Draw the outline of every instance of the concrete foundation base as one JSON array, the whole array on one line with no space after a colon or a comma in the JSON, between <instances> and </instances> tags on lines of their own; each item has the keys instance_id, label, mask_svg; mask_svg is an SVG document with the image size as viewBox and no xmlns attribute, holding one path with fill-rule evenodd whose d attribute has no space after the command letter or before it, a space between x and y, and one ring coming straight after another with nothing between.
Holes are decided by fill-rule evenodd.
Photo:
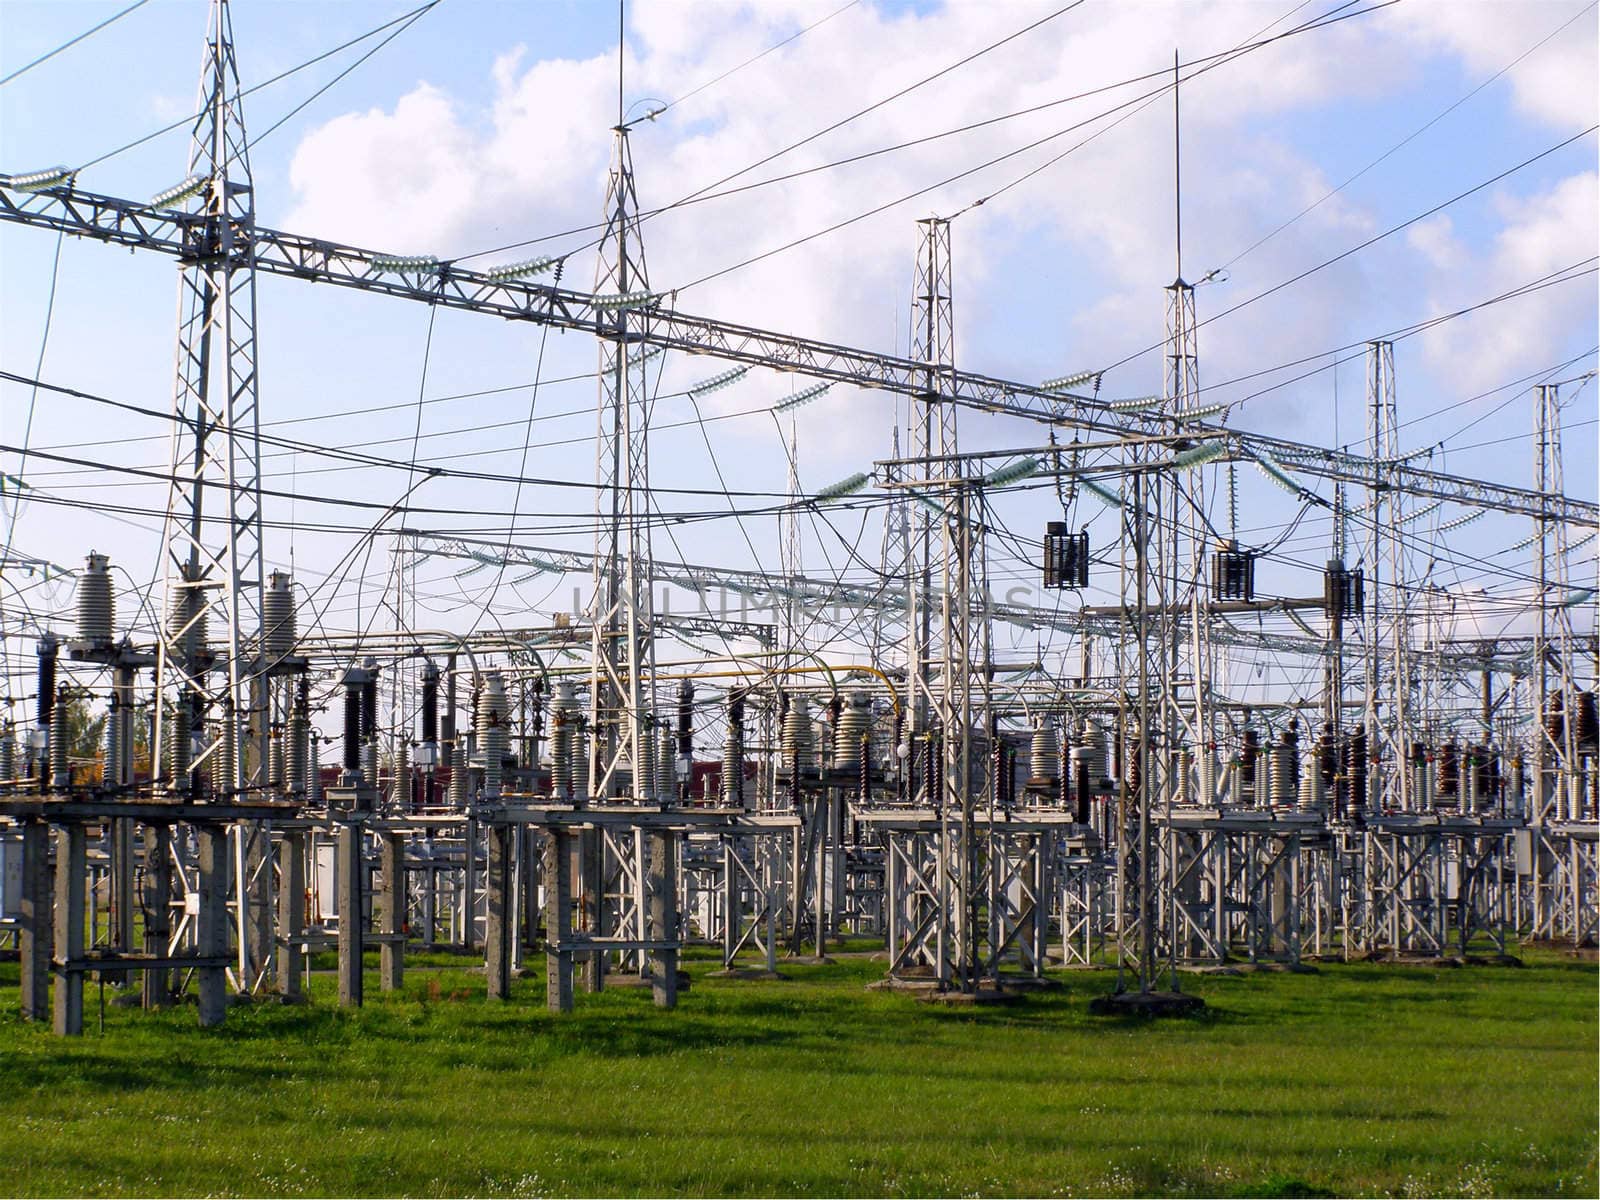
<instances>
[{"instance_id":1,"label":"concrete foundation base","mask_svg":"<svg viewBox=\"0 0 1600 1200\"><path fill-rule=\"evenodd\" d=\"M1093 1015L1117 1015L1150 1018L1186 1016L1204 1009L1205 1003L1200 997L1190 994L1170 992L1124 992L1100 996L1091 1001L1089 1009Z\"/></svg>"},{"instance_id":2,"label":"concrete foundation base","mask_svg":"<svg viewBox=\"0 0 1600 1200\"><path fill-rule=\"evenodd\" d=\"M983 987L967 993L956 989L942 989L937 978L911 978L891 976L868 985L866 990L895 992L910 995L928 1003L958 1006L1008 1004L1017 1003L1024 998L1023 991L1004 988Z\"/></svg>"},{"instance_id":3,"label":"concrete foundation base","mask_svg":"<svg viewBox=\"0 0 1600 1200\"><path fill-rule=\"evenodd\" d=\"M1042 976L1020 975L1016 976L1002 976L1000 980L1000 989L1008 991L1032 992L1058 990L1064 986L1060 981Z\"/></svg>"},{"instance_id":4,"label":"concrete foundation base","mask_svg":"<svg viewBox=\"0 0 1600 1200\"><path fill-rule=\"evenodd\" d=\"M1022 994L1014 991L990 989L979 989L971 992L930 990L923 993L918 997L924 1003L953 1006L984 1006L1016 1004L1024 998Z\"/></svg>"},{"instance_id":5,"label":"concrete foundation base","mask_svg":"<svg viewBox=\"0 0 1600 1200\"><path fill-rule=\"evenodd\" d=\"M632 972L608 972L605 977L605 988L610 989L626 989L649 988L653 986L653 978L649 976L642 976ZM680 970L676 972L677 990L681 992L690 990L691 980L687 972Z\"/></svg>"},{"instance_id":6,"label":"concrete foundation base","mask_svg":"<svg viewBox=\"0 0 1600 1200\"><path fill-rule=\"evenodd\" d=\"M892 991L912 993L921 993L937 990L939 985L937 979L899 976L890 976L866 985L866 990L879 991Z\"/></svg>"}]
</instances>

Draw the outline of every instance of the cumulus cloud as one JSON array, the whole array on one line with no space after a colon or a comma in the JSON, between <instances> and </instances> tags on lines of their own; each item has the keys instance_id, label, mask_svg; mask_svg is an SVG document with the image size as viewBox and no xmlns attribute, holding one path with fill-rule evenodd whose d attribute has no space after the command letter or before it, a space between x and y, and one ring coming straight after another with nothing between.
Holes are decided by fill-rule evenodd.
<instances>
[{"instance_id":1,"label":"cumulus cloud","mask_svg":"<svg viewBox=\"0 0 1600 1200\"><path fill-rule=\"evenodd\" d=\"M1502 194L1494 202L1499 228L1484 252L1469 255L1446 226L1419 227L1416 241L1434 268L1432 310L1437 313L1459 308L1463 299L1487 298L1554 273L1595 254L1600 217L1600 175L1585 170L1525 196ZM1427 359L1440 376L1462 389L1478 390L1486 383L1500 383L1552 362L1569 337L1593 325L1593 307L1573 303L1574 288L1593 294L1592 283L1581 282L1552 288L1441 327L1425 339Z\"/></svg>"},{"instance_id":2,"label":"cumulus cloud","mask_svg":"<svg viewBox=\"0 0 1600 1200\"><path fill-rule=\"evenodd\" d=\"M1525 115L1553 127L1571 132L1594 124L1600 100L1600 81L1594 49L1600 25L1595 8L1583 2L1534 4L1521 0L1484 0L1466 4L1455 0L1413 0L1397 8L1395 25L1428 52L1444 52L1459 59L1471 75L1482 79L1506 66L1516 54L1532 50L1525 62L1505 77L1517 109Z\"/></svg>"},{"instance_id":3,"label":"cumulus cloud","mask_svg":"<svg viewBox=\"0 0 1600 1200\"><path fill-rule=\"evenodd\" d=\"M1423 257L1433 267L1442 270L1453 270L1461 265L1465 257L1465 248L1454 235L1454 223L1448 214L1441 214L1410 227L1406 235L1409 245Z\"/></svg>"}]
</instances>

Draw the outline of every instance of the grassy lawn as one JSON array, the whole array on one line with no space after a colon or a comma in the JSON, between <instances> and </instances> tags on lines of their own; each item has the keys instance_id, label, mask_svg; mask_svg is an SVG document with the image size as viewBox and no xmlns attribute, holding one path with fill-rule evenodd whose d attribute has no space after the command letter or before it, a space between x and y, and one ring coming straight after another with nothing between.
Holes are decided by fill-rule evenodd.
<instances>
[{"instance_id":1,"label":"grassy lawn","mask_svg":"<svg viewBox=\"0 0 1600 1200\"><path fill-rule=\"evenodd\" d=\"M827 966L789 966L781 982L708 980L713 961L690 960L694 984L675 1013L657 1012L636 988L580 997L576 1014L554 1019L543 1010L543 977L518 980L512 1002L491 1006L461 959L437 956L409 965L404 994L373 997L362 1012L338 1012L322 976L311 1007L236 1007L222 1030L197 1030L192 1007L158 1015L107 1007L103 1035L91 984L84 1038L66 1042L16 1019L16 963L0 966L0 1194L826 1194L1597 1195L1597 977L1595 965L1530 951L1525 968L1324 965L1318 974L1194 978L1210 1007L1202 1017L1146 1024L1088 1016L1087 999L1112 985L1109 972L1062 974L1063 987L1007 1008L955 1011L864 988L883 968L858 956Z\"/></svg>"}]
</instances>

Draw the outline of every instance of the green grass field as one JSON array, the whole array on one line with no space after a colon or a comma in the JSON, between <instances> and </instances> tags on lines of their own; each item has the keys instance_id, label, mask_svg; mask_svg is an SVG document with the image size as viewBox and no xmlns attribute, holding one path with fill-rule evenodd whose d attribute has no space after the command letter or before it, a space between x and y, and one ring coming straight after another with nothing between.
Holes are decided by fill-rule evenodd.
<instances>
[{"instance_id":1,"label":"green grass field","mask_svg":"<svg viewBox=\"0 0 1600 1200\"><path fill-rule=\"evenodd\" d=\"M883 968L861 956L829 966L789 966L778 983L706 979L715 961L690 959L694 983L676 1012L657 1012L636 988L580 997L577 1013L556 1019L543 1011L543 978L519 980L511 1003L490 1005L460 958L430 957L409 965L405 991L349 1013L332 1007L323 977L311 1007L236 1007L222 1030L199 1031L191 1007L154 1015L107 1006L103 1034L92 984L84 1038L66 1041L16 1019L16 963L0 964L0 1194L806 1194L1597 1195L1597 968L1532 951L1524 968L1324 965L1317 974L1193 978L1210 1007L1201 1017L1143 1024L1089 1016L1087 1000L1113 983L1109 972L1062 973L1063 987L1005 1008L951 1010L864 988Z\"/></svg>"}]
</instances>

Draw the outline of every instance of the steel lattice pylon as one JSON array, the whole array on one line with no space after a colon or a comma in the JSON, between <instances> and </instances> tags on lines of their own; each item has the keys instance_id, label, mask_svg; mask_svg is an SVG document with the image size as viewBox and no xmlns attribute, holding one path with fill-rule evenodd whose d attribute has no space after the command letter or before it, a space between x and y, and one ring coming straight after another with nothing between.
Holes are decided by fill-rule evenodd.
<instances>
[{"instance_id":1,"label":"steel lattice pylon","mask_svg":"<svg viewBox=\"0 0 1600 1200\"><path fill-rule=\"evenodd\" d=\"M912 532L910 516L903 491L896 490L891 492L886 503L880 557L880 574L885 583L892 579L903 580L908 592L916 581L912 576ZM887 657L892 651L889 630L892 624L908 615L905 611L894 612L892 602L875 606L872 615L872 650L875 658ZM892 434L892 458L899 459L901 455L900 428L897 421ZM906 677L908 681L912 678L908 663ZM908 688L907 699L911 699Z\"/></svg>"},{"instance_id":2,"label":"steel lattice pylon","mask_svg":"<svg viewBox=\"0 0 1600 1200\"><path fill-rule=\"evenodd\" d=\"M798 473L798 435L795 420L791 415L787 442L788 475L787 480L789 504L780 518L780 568L784 592L782 607L778 614L778 642L785 654L783 681L786 686L790 679L790 671L804 651L800 592L795 585L803 570L799 517L802 495Z\"/></svg>"},{"instance_id":3,"label":"steel lattice pylon","mask_svg":"<svg viewBox=\"0 0 1600 1200\"><path fill-rule=\"evenodd\" d=\"M1574 715L1577 690L1570 671L1573 661L1573 623L1568 605L1567 534L1565 522L1535 518L1535 562L1538 593L1533 716L1530 820L1536 825L1575 818L1581 805L1569 792L1578 767ZM1563 487L1559 386L1541 384L1535 388L1535 486L1543 492ZM1554 650L1557 664L1556 679L1550 678L1550 658ZM1560 718L1552 722L1553 700L1558 701Z\"/></svg>"},{"instance_id":4,"label":"steel lattice pylon","mask_svg":"<svg viewBox=\"0 0 1600 1200\"><path fill-rule=\"evenodd\" d=\"M1385 340L1367 343L1367 416L1368 454L1373 465L1364 520L1367 534L1365 560L1371 581L1371 612L1366 628L1364 718L1370 740L1369 755L1395 765L1392 771L1371 773L1370 778L1383 780L1383 792L1377 799L1382 807L1407 811L1412 804L1405 740L1411 708L1410 609L1403 528L1406 514L1403 495L1393 475L1399 459L1393 344ZM1356 797L1356 802L1365 804L1368 797Z\"/></svg>"},{"instance_id":5,"label":"steel lattice pylon","mask_svg":"<svg viewBox=\"0 0 1600 1200\"><path fill-rule=\"evenodd\" d=\"M974 722L987 716L988 613L982 532L983 497L958 458L957 407L945 399L954 369L954 342L950 226L946 219L934 217L920 221L915 331L911 356L923 365L924 389L913 401L912 456L923 464L911 537L915 576L908 587L907 707L913 733L937 739L939 753L926 756L923 801L933 808L938 820L937 881L939 915L934 966L942 983L965 990L976 988L979 973L980 895L973 813L976 797L984 791L984 757L974 751ZM935 623L932 582L936 563L942 589Z\"/></svg>"},{"instance_id":6,"label":"steel lattice pylon","mask_svg":"<svg viewBox=\"0 0 1600 1200\"><path fill-rule=\"evenodd\" d=\"M653 676L652 610L648 494L648 393L642 356L644 319L628 298L649 293L627 129L617 127L608 181L605 230L600 243L594 294L616 297L614 312L597 318L600 362L596 472L597 529L593 579L590 707L591 749L590 792L595 796L617 796L623 782L618 768L632 768L631 794L639 796L648 758L647 733L654 707L649 690Z\"/></svg>"},{"instance_id":7,"label":"steel lattice pylon","mask_svg":"<svg viewBox=\"0 0 1600 1200\"><path fill-rule=\"evenodd\" d=\"M946 501L938 482L959 467L947 458L957 453L957 417L954 405L940 403L944 375L954 362L953 312L950 271L950 236L948 223L935 217L920 221L912 358L923 364L924 390L911 400L910 456L921 463L923 488L911 522L907 601L908 649L906 707L912 734L925 735L940 702L940 690L930 678L940 631L934 630L933 577L943 549L935 550L936 523ZM926 803L934 802L930 780L924 780Z\"/></svg>"},{"instance_id":8,"label":"steel lattice pylon","mask_svg":"<svg viewBox=\"0 0 1600 1200\"><path fill-rule=\"evenodd\" d=\"M262 547L256 326L254 197L227 0L212 0L186 179L165 201L170 205L199 200L183 226L169 497L163 531L165 620L157 623L153 766L157 784L177 793L190 793L203 767L216 800L263 800L271 757L269 699L261 635L265 573ZM233 915L237 941L236 986L253 989L271 960L264 923L269 904L262 827L254 822L232 828ZM222 827L206 825L196 829L198 889L215 894L230 873ZM221 908L203 905L191 935L200 955L221 956L228 948ZM202 1019L221 1011L221 972L199 971ZM168 853L165 836L146 837L158 858ZM182 920L172 929L169 954L186 935Z\"/></svg>"},{"instance_id":9,"label":"steel lattice pylon","mask_svg":"<svg viewBox=\"0 0 1600 1200\"><path fill-rule=\"evenodd\" d=\"M175 747L164 775L169 788L187 790L187 773L219 754L228 769L224 789L240 797L261 786L267 758L267 724L259 710L255 653L263 590L253 247L254 205L227 0L213 0L189 162L189 178L199 189L199 220L188 226L179 287L177 359L171 456L172 478L163 537L167 620L158 639L157 691L164 699L174 694L189 720L178 720L178 734L198 732L207 718L217 723L219 733L194 755L168 733L166 704L157 707L157 745L166 735ZM221 514L207 510L208 491L216 492ZM216 660L199 635L208 626Z\"/></svg>"},{"instance_id":10,"label":"steel lattice pylon","mask_svg":"<svg viewBox=\"0 0 1600 1200\"><path fill-rule=\"evenodd\" d=\"M1169 552L1166 569L1157 573L1158 619L1165 650L1167 678L1163 682L1165 765L1170 768L1169 753L1184 745L1193 749L1200 782L1191 795L1198 804L1214 802L1214 774L1207 745L1211 738L1207 702L1211 676L1203 590L1205 550L1202 471L1190 468L1180 490L1176 476L1169 480L1159 473L1152 478L1158 496L1167 493ZM1194 288L1180 277L1166 291L1166 364L1163 401L1169 417L1186 415L1196 406L1199 389ZM1186 792L1188 779L1168 779L1167 796ZM1181 691L1186 684L1190 702L1184 704Z\"/></svg>"}]
</instances>

